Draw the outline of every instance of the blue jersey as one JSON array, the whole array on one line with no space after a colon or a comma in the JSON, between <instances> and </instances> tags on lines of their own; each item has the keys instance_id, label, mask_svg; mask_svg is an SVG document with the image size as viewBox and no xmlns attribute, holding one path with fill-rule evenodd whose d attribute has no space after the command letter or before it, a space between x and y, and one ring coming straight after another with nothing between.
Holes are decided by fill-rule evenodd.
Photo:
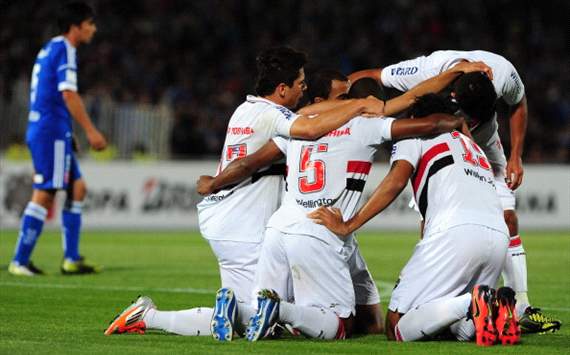
<instances>
[{"instance_id":1,"label":"blue jersey","mask_svg":"<svg viewBox=\"0 0 570 355\"><path fill-rule=\"evenodd\" d=\"M27 136L28 143L32 143L38 137L50 137L57 138L71 135L72 126L70 114L63 99L62 90L77 91L77 76L76 49L62 36L52 38L38 53L32 72L30 99L30 109Z\"/></svg>"}]
</instances>

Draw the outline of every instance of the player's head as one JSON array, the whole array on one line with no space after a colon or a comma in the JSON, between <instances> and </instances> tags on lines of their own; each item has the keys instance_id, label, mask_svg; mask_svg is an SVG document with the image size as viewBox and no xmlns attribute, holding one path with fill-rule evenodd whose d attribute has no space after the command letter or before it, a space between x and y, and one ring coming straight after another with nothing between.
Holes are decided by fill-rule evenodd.
<instances>
[{"instance_id":1,"label":"player's head","mask_svg":"<svg viewBox=\"0 0 570 355\"><path fill-rule=\"evenodd\" d=\"M361 98L365 98L369 96L373 96L380 100L385 101L385 94L383 89L381 85L375 80L371 78L363 78L358 80L352 84L348 93L348 98L354 99Z\"/></svg>"},{"instance_id":2,"label":"player's head","mask_svg":"<svg viewBox=\"0 0 570 355\"><path fill-rule=\"evenodd\" d=\"M304 67L307 61L306 54L297 51L289 47L273 47L262 52L256 59L257 63L258 75L256 87L256 93L260 96L273 96L280 101L279 103L289 108L296 107L306 88L305 80Z\"/></svg>"},{"instance_id":3,"label":"player's head","mask_svg":"<svg viewBox=\"0 0 570 355\"><path fill-rule=\"evenodd\" d=\"M57 20L58 26L61 33L67 34L73 31L77 37L78 41L81 43L89 43L96 31L96 26L94 22L94 18L95 14L93 9L88 5L82 2L72 2L63 5L60 9Z\"/></svg>"},{"instance_id":4,"label":"player's head","mask_svg":"<svg viewBox=\"0 0 570 355\"><path fill-rule=\"evenodd\" d=\"M470 126L484 122L489 120L493 117L496 107L497 96L493 84L486 74L482 72L471 72L463 75L457 79L453 86L453 90L452 94L463 112L467 115L466 119L470 122Z\"/></svg>"},{"instance_id":5,"label":"player's head","mask_svg":"<svg viewBox=\"0 0 570 355\"><path fill-rule=\"evenodd\" d=\"M342 99L346 98L350 85L349 79L343 74L338 71L330 69L322 69L317 71L310 76L309 84L307 90L310 103L317 103L322 101L331 100Z\"/></svg>"},{"instance_id":6,"label":"player's head","mask_svg":"<svg viewBox=\"0 0 570 355\"><path fill-rule=\"evenodd\" d=\"M438 113L450 114L452 115L456 112L458 108L450 99L433 93L429 93L424 95L417 98L415 102L409 110L408 115L414 118L418 118L427 116L431 114Z\"/></svg>"}]
</instances>

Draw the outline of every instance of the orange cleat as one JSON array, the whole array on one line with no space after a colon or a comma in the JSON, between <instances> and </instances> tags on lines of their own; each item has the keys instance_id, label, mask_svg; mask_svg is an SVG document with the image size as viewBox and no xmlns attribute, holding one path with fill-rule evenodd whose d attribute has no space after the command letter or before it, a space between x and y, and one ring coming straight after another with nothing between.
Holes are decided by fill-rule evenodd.
<instances>
[{"instance_id":1,"label":"orange cleat","mask_svg":"<svg viewBox=\"0 0 570 355\"><path fill-rule=\"evenodd\" d=\"M143 320L144 315L151 309L155 309L156 307L150 298L145 296L139 296L137 300L128 307L112 321L104 333L105 335L129 333L133 333L144 334L147 326Z\"/></svg>"},{"instance_id":2,"label":"orange cleat","mask_svg":"<svg viewBox=\"0 0 570 355\"><path fill-rule=\"evenodd\" d=\"M515 308L515 303L516 303L514 290L508 287L502 287L497 290L496 299L496 307L497 307L495 323L498 333L498 340L503 345L514 345L520 341L521 330Z\"/></svg>"},{"instance_id":3,"label":"orange cleat","mask_svg":"<svg viewBox=\"0 0 570 355\"><path fill-rule=\"evenodd\" d=\"M495 290L485 285L477 285L473 288L472 295L472 299L470 311L476 330L476 344L480 346L493 346L497 341L498 335L497 330L493 321L493 304L495 296Z\"/></svg>"}]
</instances>

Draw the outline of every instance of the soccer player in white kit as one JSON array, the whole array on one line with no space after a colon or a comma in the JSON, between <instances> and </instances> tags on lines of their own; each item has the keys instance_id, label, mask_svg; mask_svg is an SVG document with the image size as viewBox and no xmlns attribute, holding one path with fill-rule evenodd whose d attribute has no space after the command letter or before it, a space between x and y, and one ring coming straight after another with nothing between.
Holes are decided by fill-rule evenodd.
<instances>
[{"instance_id":1,"label":"soccer player in white kit","mask_svg":"<svg viewBox=\"0 0 570 355\"><path fill-rule=\"evenodd\" d=\"M257 268L256 289L272 289L276 291L263 290L258 299L258 313L251 319L247 334L249 340L257 340L265 335L272 324L277 321L291 325L307 336L326 339L341 338L351 333L352 319L355 309L355 295L348 261L354 254L356 244L352 239L342 240L331 234L326 229L311 222L306 216L307 212L324 205L334 205L342 207L347 216L354 212L371 166L372 158L378 145L392 137L411 136L449 130L460 125L461 121L449 116L441 116L418 120L401 120L392 126L393 118L374 119L358 118L314 142L276 138L251 156L233 163L220 175L215 178L216 186L224 186L248 175L253 171L285 154L287 158L288 172L287 182L288 188L282 205L269 221ZM364 96L372 92L369 88L380 90L379 85L370 79L355 83L351 91L353 96L360 87L367 91ZM277 300L277 295L290 300L289 287L292 278L295 304ZM430 124L434 119L441 120L439 125Z\"/></svg>"},{"instance_id":2,"label":"soccer player in white kit","mask_svg":"<svg viewBox=\"0 0 570 355\"><path fill-rule=\"evenodd\" d=\"M465 75L456 81L452 92L464 113L470 117L473 126L471 132L477 144L483 149L493 168L496 186L503 208L504 219L509 229L510 241L507 260L503 272L504 284L516 290L517 312L520 317L522 330L527 333L553 331L560 328L562 322L550 318L541 313L539 309L531 307L528 298L526 255L519 234L514 192L521 184L523 178L522 155L527 123L527 102L523 83L514 66L502 56L482 50L472 51L440 50L425 56L403 61L383 68L359 71L349 76L355 80L361 77L373 77L385 86L403 91L407 91L419 83L462 62L482 61L492 68L493 76L491 80L473 73ZM510 129L511 151L509 159L506 159L499 135L496 110L496 100L502 98L510 107ZM477 124L482 120L486 120L485 124Z\"/></svg>"},{"instance_id":3,"label":"soccer player in white kit","mask_svg":"<svg viewBox=\"0 0 570 355\"><path fill-rule=\"evenodd\" d=\"M222 172L230 162L253 153L273 137L280 135L287 137L291 136L307 139L315 139L341 126L357 115L365 113L379 114L383 111L384 103L376 98L370 98L340 102L331 109L313 118L293 113L290 109L296 107L306 88L304 70L306 55L287 47L277 47L266 50L258 56L257 96L248 96L245 102L238 107L230 119L218 171ZM228 297L235 301L220 306L224 319L235 310L236 302L243 303L237 325L246 324L255 309L245 306L252 303L254 272L265 227L265 222L278 207L283 186L284 164L263 166L248 180L210 195L198 204L199 222L202 235L207 239L219 262L222 288L218 297L222 299ZM122 312L108 327L104 334L132 332L143 332L147 329L159 329L182 335L211 335L211 324L220 340L231 340L233 329L225 329L223 322L214 317L211 323L214 309L203 307L183 311L165 312L158 311L149 297L140 297L137 301Z\"/></svg>"},{"instance_id":4,"label":"soccer player in white kit","mask_svg":"<svg viewBox=\"0 0 570 355\"><path fill-rule=\"evenodd\" d=\"M489 311L494 295L487 285L495 286L503 266L509 241L507 227L500 215L501 205L495 190L495 181L491 166L482 150L466 136L455 131L428 138L408 139L397 142L393 147L390 171L365 205L351 219L342 218L341 211L322 208L309 215L318 223L325 225L339 236L350 235L363 224L386 208L400 194L409 180L412 185L415 200L425 222L423 237L416 247L412 256L402 271L391 298L387 326L387 336L402 341L424 340L435 336L453 324L452 331L459 339L466 340L472 337L477 329L477 343L481 345L493 345L497 338L504 343L516 343L520 334L514 310L514 291L509 288L500 289L497 294L498 310L496 320ZM419 98L412 115L423 118L423 113L446 112L443 98L433 94ZM463 321L472 302L482 310L473 313L474 323Z\"/></svg>"}]
</instances>

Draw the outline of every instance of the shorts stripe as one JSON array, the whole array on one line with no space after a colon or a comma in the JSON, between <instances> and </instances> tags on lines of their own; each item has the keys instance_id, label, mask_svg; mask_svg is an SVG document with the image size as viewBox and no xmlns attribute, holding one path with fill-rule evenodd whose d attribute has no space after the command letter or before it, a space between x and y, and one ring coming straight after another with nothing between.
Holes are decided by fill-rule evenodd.
<instances>
[{"instance_id":1,"label":"shorts stripe","mask_svg":"<svg viewBox=\"0 0 570 355\"><path fill-rule=\"evenodd\" d=\"M53 163L54 168L53 172L52 181L53 188L61 188L63 187L65 168L65 141L61 140L56 140L54 144L54 165Z\"/></svg>"}]
</instances>

